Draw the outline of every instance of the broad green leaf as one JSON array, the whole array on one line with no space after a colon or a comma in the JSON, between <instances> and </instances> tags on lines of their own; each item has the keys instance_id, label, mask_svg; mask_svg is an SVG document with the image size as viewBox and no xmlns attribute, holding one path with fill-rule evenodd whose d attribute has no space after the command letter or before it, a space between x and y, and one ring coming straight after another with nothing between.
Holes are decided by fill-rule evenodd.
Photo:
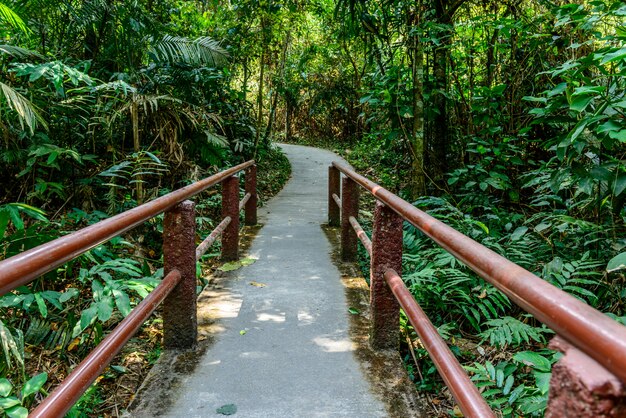
<instances>
[{"instance_id":1,"label":"broad green leaf","mask_svg":"<svg viewBox=\"0 0 626 418\"><path fill-rule=\"evenodd\" d=\"M252 264L257 260L253 258L245 258L240 260L223 264L222 266L217 269L224 272L226 272L236 270L242 267L247 266Z\"/></svg>"},{"instance_id":2,"label":"broad green leaf","mask_svg":"<svg viewBox=\"0 0 626 418\"><path fill-rule=\"evenodd\" d=\"M607 87L601 86L581 86L583 87L579 87L575 88L572 94L572 97L575 97L583 95L596 95L601 93L605 91Z\"/></svg>"},{"instance_id":3,"label":"broad green leaf","mask_svg":"<svg viewBox=\"0 0 626 418\"><path fill-rule=\"evenodd\" d=\"M118 373L122 374L127 372L127 368L123 366L115 365L111 365L110 368Z\"/></svg>"},{"instance_id":4,"label":"broad green leaf","mask_svg":"<svg viewBox=\"0 0 626 418\"><path fill-rule=\"evenodd\" d=\"M525 387L522 383L520 385L515 388L509 397L508 402L509 404L513 404L520 396L524 391Z\"/></svg>"},{"instance_id":5,"label":"broad green leaf","mask_svg":"<svg viewBox=\"0 0 626 418\"><path fill-rule=\"evenodd\" d=\"M26 382L22 389L22 399L23 399L33 394L38 393L45 383L48 377L47 373L42 373L33 377Z\"/></svg>"},{"instance_id":6,"label":"broad green leaf","mask_svg":"<svg viewBox=\"0 0 626 418\"><path fill-rule=\"evenodd\" d=\"M28 410L25 407L21 406L15 406L13 407L5 410L5 412L9 418L27 418L28 414Z\"/></svg>"},{"instance_id":7,"label":"broad green leaf","mask_svg":"<svg viewBox=\"0 0 626 418\"><path fill-rule=\"evenodd\" d=\"M514 383L514 379L513 375L509 375L506 380L504 386L503 391L502 391L504 395L508 395L511 390Z\"/></svg>"},{"instance_id":8,"label":"broad green leaf","mask_svg":"<svg viewBox=\"0 0 626 418\"><path fill-rule=\"evenodd\" d=\"M570 105L570 109L575 111L577 112L581 112L585 110L585 109L593 99L595 97L586 95L582 95L580 96L573 96Z\"/></svg>"},{"instance_id":9,"label":"broad green leaf","mask_svg":"<svg viewBox=\"0 0 626 418\"><path fill-rule=\"evenodd\" d=\"M128 296L124 291L118 290L113 290L113 295L115 298L115 303L118 309L122 314L125 318L131 311L130 300Z\"/></svg>"},{"instance_id":10,"label":"broad green leaf","mask_svg":"<svg viewBox=\"0 0 626 418\"><path fill-rule=\"evenodd\" d=\"M619 60L626 59L626 47L625 47L613 52L605 54L601 62L601 66L602 65L615 61Z\"/></svg>"},{"instance_id":11,"label":"broad green leaf","mask_svg":"<svg viewBox=\"0 0 626 418\"><path fill-rule=\"evenodd\" d=\"M38 309L40 313L43 318L46 318L48 313L47 307L43 298L40 293L35 293L34 295L36 303L37 303Z\"/></svg>"},{"instance_id":12,"label":"broad green leaf","mask_svg":"<svg viewBox=\"0 0 626 418\"><path fill-rule=\"evenodd\" d=\"M85 329L94 321L97 316L98 308L96 304L92 302L92 305L81 313L80 328L79 332Z\"/></svg>"},{"instance_id":13,"label":"broad green leaf","mask_svg":"<svg viewBox=\"0 0 626 418\"><path fill-rule=\"evenodd\" d=\"M0 396L3 397L8 397L11 392L12 388L12 385L8 379L4 378L0 378Z\"/></svg>"},{"instance_id":14,"label":"broad green leaf","mask_svg":"<svg viewBox=\"0 0 626 418\"><path fill-rule=\"evenodd\" d=\"M112 301L108 298L102 300L97 303L97 311L98 321L105 322L111 318L113 311Z\"/></svg>"},{"instance_id":15,"label":"broad green leaf","mask_svg":"<svg viewBox=\"0 0 626 418\"><path fill-rule=\"evenodd\" d=\"M20 231L24 229L24 224L18 211L15 207L11 206L6 206L7 211L8 209L9 215L16 229Z\"/></svg>"},{"instance_id":16,"label":"broad green leaf","mask_svg":"<svg viewBox=\"0 0 626 418\"><path fill-rule=\"evenodd\" d=\"M359 314L359 310L355 309L357 308L350 307L348 310L349 313L353 315L357 315Z\"/></svg>"},{"instance_id":17,"label":"broad green leaf","mask_svg":"<svg viewBox=\"0 0 626 418\"><path fill-rule=\"evenodd\" d=\"M544 395L548 393L549 388L550 384L551 373L549 372L535 372L534 375L536 382L537 387L540 391Z\"/></svg>"},{"instance_id":18,"label":"broad green leaf","mask_svg":"<svg viewBox=\"0 0 626 418\"><path fill-rule=\"evenodd\" d=\"M613 272L626 268L626 252L623 252L612 258L608 263L606 269L606 271L610 273Z\"/></svg>"},{"instance_id":19,"label":"broad green leaf","mask_svg":"<svg viewBox=\"0 0 626 418\"><path fill-rule=\"evenodd\" d=\"M78 289L74 288L69 288L59 296L59 301L60 303L64 303L68 301L78 295L79 293Z\"/></svg>"},{"instance_id":20,"label":"broad green leaf","mask_svg":"<svg viewBox=\"0 0 626 418\"><path fill-rule=\"evenodd\" d=\"M21 404L20 400L16 397L10 396L12 397L0 398L0 408L5 410L15 406L17 405L21 405Z\"/></svg>"},{"instance_id":21,"label":"broad green leaf","mask_svg":"<svg viewBox=\"0 0 626 418\"><path fill-rule=\"evenodd\" d=\"M233 415L237 412L237 408L235 404L228 404L222 406L216 410L216 413L223 415Z\"/></svg>"},{"instance_id":22,"label":"broad green leaf","mask_svg":"<svg viewBox=\"0 0 626 418\"><path fill-rule=\"evenodd\" d=\"M613 131L609 132L609 137L612 139L618 140L620 142L625 143L626 141L626 129L622 129L624 130L617 131Z\"/></svg>"},{"instance_id":23,"label":"broad green leaf","mask_svg":"<svg viewBox=\"0 0 626 418\"><path fill-rule=\"evenodd\" d=\"M510 238L512 241L516 241L518 240L525 235L529 228L525 226L521 226L517 228L516 229L513 233L512 233Z\"/></svg>"},{"instance_id":24,"label":"broad green leaf","mask_svg":"<svg viewBox=\"0 0 626 418\"><path fill-rule=\"evenodd\" d=\"M522 363L528 366L530 366L539 371L550 372L551 368L551 364L548 359L534 352L529 351L517 352L513 357L514 360Z\"/></svg>"}]
</instances>

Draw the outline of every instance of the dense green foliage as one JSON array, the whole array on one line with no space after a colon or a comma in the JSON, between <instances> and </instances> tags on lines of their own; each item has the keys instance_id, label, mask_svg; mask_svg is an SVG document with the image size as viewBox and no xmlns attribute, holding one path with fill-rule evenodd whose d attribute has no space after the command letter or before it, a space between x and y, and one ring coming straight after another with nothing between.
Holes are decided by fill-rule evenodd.
<instances>
[{"instance_id":1,"label":"dense green foliage","mask_svg":"<svg viewBox=\"0 0 626 418\"><path fill-rule=\"evenodd\" d=\"M0 259L6 258L130 208L256 155L261 173L259 180L261 200L277 192L287 179L290 168L283 155L267 143L254 147L256 128L253 110L233 76L236 49L207 30L212 24L203 2L173 1L8 1L0 2L0 186ZM85 356L159 281L162 274L161 239L162 215L136 229L95 248L70 263L0 298L0 412L12 417L23 416L40 390L46 391L68 374L71 365ZM71 412L71 416L100 415L117 403L95 385ZM199 234L206 234L219 220L219 195L212 191L197 200ZM143 336L153 343L144 350L158 350L159 320L154 319ZM105 376L102 385L125 370L120 360ZM35 356L45 361L25 361ZM47 367L49 356L57 359ZM208 258L220 252L210 251Z\"/></svg>"},{"instance_id":2,"label":"dense green foliage","mask_svg":"<svg viewBox=\"0 0 626 418\"><path fill-rule=\"evenodd\" d=\"M285 178L289 168L270 144L274 139L331 147L342 153L358 170L476 240L609 315L624 322L626 290L624 275L626 169L624 162L626 135L626 2L607 0L581 1L573 3L524 0L509 2L458 0L330 0L136 1L102 0L24 1L0 1L0 137L0 182L5 192L0 198L0 257L6 257L125 209L219 169L253 156ZM545 347L552 333L408 224L405 229L404 280L493 406L505 416L539 416L545 408L550 367L559 356ZM124 315L158 280L159 249L150 246L161 225L158 218L152 224L98 248L73 263L0 300L3 321L0 369L14 384L0 382L0 396L10 397L15 412L30 405L33 395L14 397L29 378L23 362L24 347L41 344L60 348L61 355L101 339L113 320ZM436 412L446 416L454 406L409 324L402 322L407 366L418 387L438 396ZM217 195L198 203L200 227L210 227ZM276 191L279 183L266 176L266 191ZM6 375L13 364L21 371Z\"/></svg>"}]
</instances>

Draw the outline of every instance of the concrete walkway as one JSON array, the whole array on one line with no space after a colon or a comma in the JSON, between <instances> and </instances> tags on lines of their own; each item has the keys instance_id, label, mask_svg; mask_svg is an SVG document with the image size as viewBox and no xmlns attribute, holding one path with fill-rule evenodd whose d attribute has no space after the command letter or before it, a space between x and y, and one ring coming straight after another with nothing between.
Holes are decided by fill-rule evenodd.
<instances>
[{"instance_id":1,"label":"concrete walkway","mask_svg":"<svg viewBox=\"0 0 626 418\"><path fill-rule=\"evenodd\" d=\"M248 251L249 256L257 261L232 273L222 288L212 289L206 297L214 302L198 314L219 319L213 325L212 333L219 332L214 342L198 362L193 373L182 377L175 385L171 401L159 406L159 415L171 417L202 417L221 416L216 410L226 405L222 412L236 411L235 417L388 417L385 405L373 392L355 354L356 345L349 337L349 308L338 269L331 260L331 246L320 225L327 221L327 167L337 156L327 151L302 146L282 145L292 165L292 178L287 185L260 213L260 222L264 224ZM156 413L138 408L131 416L148 416Z\"/></svg>"}]
</instances>

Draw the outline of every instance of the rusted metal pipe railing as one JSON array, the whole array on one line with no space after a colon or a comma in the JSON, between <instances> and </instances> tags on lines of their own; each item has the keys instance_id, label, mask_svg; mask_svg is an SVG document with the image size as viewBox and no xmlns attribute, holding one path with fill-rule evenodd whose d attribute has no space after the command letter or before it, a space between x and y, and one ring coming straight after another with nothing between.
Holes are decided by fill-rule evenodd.
<instances>
[{"instance_id":1,"label":"rusted metal pipe railing","mask_svg":"<svg viewBox=\"0 0 626 418\"><path fill-rule=\"evenodd\" d=\"M250 193L246 193L244 197L242 199L239 204L239 211L241 211L245 206L247 202L248 202L252 195Z\"/></svg>"},{"instance_id":2,"label":"rusted metal pipe railing","mask_svg":"<svg viewBox=\"0 0 626 418\"><path fill-rule=\"evenodd\" d=\"M354 216L350 216L349 221L357 236L361 241L368 254L371 256L372 254L372 242Z\"/></svg>"},{"instance_id":3,"label":"rusted metal pipe railing","mask_svg":"<svg viewBox=\"0 0 626 418\"><path fill-rule=\"evenodd\" d=\"M333 193L332 196L333 199L340 211L341 211L342 206L341 199L340 197Z\"/></svg>"},{"instance_id":4,"label":"rusted metal pipe railing","mask_svg":"<svg viewBox=\"0 0 626 418\"><path fill-rule=\"evenodd\" d=\"M134 308L131 312L70 374L36 409L28 415L32 418L40 418L63 417L66 413L82 395L122 349L124 345L138 330L159 305L172 291L181 279L181 273L174 269L161 282L143 301Z\"/></svg>"},{"instance_id":5,"label":"rusted metal pipe railing","mask_svg":"<svg viewBox=\"0 0 626 418\"><path fill-rule=\"evenodd\" d=\"M248 226L253 226L257 224L257 211L256 209L258 204L257 181L257 166L254 164L247 168L245 175L245 192L251 196L245 205L244 223Z\"/></svg>"},{"instance_id":6,"label":"rusted metal pipe railing","mask_svg":"<svg viewBox=\"0 0 626 418\"><path fill-rule=\"evenodd\" d=\"M340 224L341 202L338 197L341 193L341 186L340 179L341 173L334 167L330 165L328 176L328 222L330 226L339 226Z\"/></svg>"},{"instance_id":7,"label":"rusted metal pipe railing","mask_svg":"<svg viewBox=\"0 0 626 418\"><path fill-rule=\"evenodd\" d=\"M395 271L390 269L383 275L386 281L424 345L446 385L457 402L464 416L479 418L495 418L495 415L447 345L416 301L400 277Z\"/></svg>"},{"instance_id":8,"label":"rusted metal pipe railing","mask_svg":"<svg viewBox=\"0 0 626 418\"><path fill-rule=\"evenodd\" d=\"M552 329L558 334L612 372L626 383L626 328L615 321L564 291L557 288L533 274L420 210L392 193L355 172L352 168L334 161L333 166L368 191L378 199L437 243L506 295L515 303Z\"/></svg>"},{"instance_id":9,"label":"rusted metal pipe railing","mask_svg":"<svg viewBox=\"0 0 626 418\"><path fill-rule=\"evenodd\" d=\"M101 373L157 307L163 301L164 348L189 348L195 345L197 340L196 283L196 262L220 233L233 224L237 224L237 230L230 231L230 244L238 242L238 229L239 211L244 206L246 222L256 222L256 167L253 161L248 161L118 215L42 245L0 262L0 294L5 293L32 280L89 250L161 213L166 212L164 220L163 247L165 279L143 300L128 315L29 416L34 417L62 417ZM225 182L223 209L233 216L228 215L199 247L195 247L195 204L186 199L220 182ZM233 175L246 168L246 196L241 204L238 200L239 180ZM235 248L234 257L238 256Z\"/></svg>"},{"instance_id":10,"label":"rusted metal pipe railing","mask_svg":"<svg viewBox=\"0 0 626 418\"><path fill-rule=\"evenodd\" d=\"M200 260L201 258L223 232L230 223L232 219L227 215L217 226L203 241L196 249L196 261Z\"/></svg>"},{"instance_id":11,"label":"rusted metal pipe railing","mask_svg":"<svg viewBox=\"0 0 626 418\"><path fill-rule=\"evenodd\" d=\"M189 198L247 168L254 166L254 161L248 161L168 194L152 201L102 221L19 254L0 262L0 295L27 283L91 249L163 212L184 200Z\"/></svg>"}]
</instances>

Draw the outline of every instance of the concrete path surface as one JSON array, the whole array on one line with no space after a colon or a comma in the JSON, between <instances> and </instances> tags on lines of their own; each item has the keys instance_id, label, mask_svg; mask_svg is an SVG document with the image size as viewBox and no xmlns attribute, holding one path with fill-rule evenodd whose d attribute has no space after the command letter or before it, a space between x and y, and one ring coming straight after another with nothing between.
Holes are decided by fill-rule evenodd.
<instances>
[{"instance_id":1,"label":"concrete path surface","mask_svg":"<svg viewBox=\"0 0 626 418\"><path fill-rule=\"evenodd\" d=\"M248 251L249 256L257 261L232 273L222 289L211 290L207 297L215 301L200 314L220 319L212 325L219 336L201 357L192 374L186 375L175 384L176 395L159 407L159 415L171 417L206 417L221 416L216 410L226 405L222 412L235 412L236 417L388 417L385 405L373 392L355 354L356 345L350 338L348 305L338 269L331 260L331 246L320 225L327 221L327 173L330 162L339 158L330 152L313 148L291 145L281 145L292 164L292 177L286 186L259 214L262 227ZM139 416L155 414L137 409L130 415Z\"/></svg>"}]
</instances>

